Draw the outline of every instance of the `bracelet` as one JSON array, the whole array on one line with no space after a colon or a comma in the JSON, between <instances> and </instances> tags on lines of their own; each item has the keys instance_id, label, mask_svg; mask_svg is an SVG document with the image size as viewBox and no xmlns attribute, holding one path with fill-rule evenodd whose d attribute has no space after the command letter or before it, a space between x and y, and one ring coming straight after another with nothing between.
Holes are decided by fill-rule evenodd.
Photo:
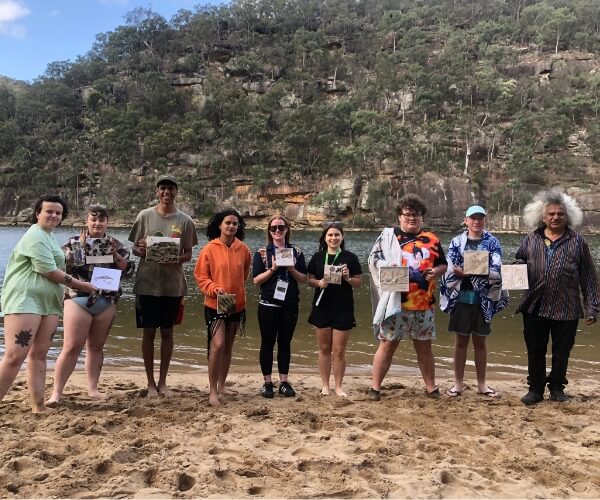
<instances>
[{"instance_id":1,"label":"bracelet","mask_svg":"<svg viewBox=\"0 0 600 500\"><path fill-rule=\"evenodd\" d=\"M73 281L73 277L70 275L66 273L64 275L64 280L65 284L70 285L71 285L72 281Z\"/></svg>"}]
</instances>

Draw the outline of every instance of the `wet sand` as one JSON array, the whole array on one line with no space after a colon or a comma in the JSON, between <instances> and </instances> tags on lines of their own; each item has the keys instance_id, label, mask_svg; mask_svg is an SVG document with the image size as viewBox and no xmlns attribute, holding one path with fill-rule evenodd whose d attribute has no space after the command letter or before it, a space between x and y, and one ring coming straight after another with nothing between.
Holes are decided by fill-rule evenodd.
<instances>
[{"instance_id":1,"label":"wet sand","mask_svg":"<svg viewBox=\"0 0 600 500\"><path fill-rule=\"evenodd\" d=\"M387 379L380 402L367 400L368 375L351 375L346 378L347 398L319 395L319 376L313 373L297 375L292 381L298 397L265 399L259 395L260 377L240 370L231 375L221 408L207 407L207 378L205 370L172 373L169 382L175 394L169 398L145 398L143 371L105 371L100 386L110 395L107 402L94 402L87 397L83 374L78 370L67 386L62 404L47 415L31 415L23 373L0 406L0 498L173 498L215 497L462 498L600 498L600 381L582 378L570 382L567 391L573 400L563 404L546 401L530 409L518 401L525 391L525 380L517 376L489 381L504 397L493 399L478 395L474 384L459 398L427 399L419 377L402 375ZM451 378L439 378L441 392L451 386Z\"/></svg>"}]
</instances>

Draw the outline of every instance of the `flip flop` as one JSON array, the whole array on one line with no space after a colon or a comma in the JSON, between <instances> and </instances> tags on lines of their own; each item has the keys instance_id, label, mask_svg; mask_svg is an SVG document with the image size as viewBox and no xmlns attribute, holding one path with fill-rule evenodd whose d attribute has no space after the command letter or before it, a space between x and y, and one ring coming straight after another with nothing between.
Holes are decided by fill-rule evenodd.
<instances>
[{"instance_id":1,"label":"flip flop","mask_svg":"<svg viewBox=\"0 0 600 500\"><path fill-rule=\"evenodd\" d=\"M427 397L433 399L439 399L440 397L440 392L438 387L436 387L430 392L429 393L426 389L425 392Z\"/></svg>"},{"instance_id":2,"label":"flip flop","mask_svg":"<svg viewBox=\"0 0 600 500\"><path fill-rule=\"evenodd\" d=\"M456 390L452 388L453 389L448 389L446 392L447 396L452 397L457 397L461 395L462 393L462 391Z\"/></svg>"},{"instance_id":3,"label":"flip flop","mask_svg":"<svg viewBox=\"0 0 600 500\"><path fill-rule=\"evenodd\" d=\"M478 394L484 396L492 398L500 398L501 396L501 394L499 393L494 389L490 387L487 388L489 389L483 392L478 392Z\"/></svg>"}]
</instances>

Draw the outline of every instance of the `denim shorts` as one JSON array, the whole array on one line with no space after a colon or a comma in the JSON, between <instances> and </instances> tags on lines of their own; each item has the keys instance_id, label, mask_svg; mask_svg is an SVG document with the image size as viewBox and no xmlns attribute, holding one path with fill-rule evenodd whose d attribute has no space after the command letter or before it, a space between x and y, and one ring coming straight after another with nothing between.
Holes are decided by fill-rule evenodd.
<instances>
[{"instance_id":1,"label":"denim shorts","mask_svg":"<svg viewBox=\"0 0 600 500\"><path fill-rule=\"evenodd\" d=\"M100 314L110 307L113 303L112 301L104 297L98 297L93 305L89 306L87 304L89 297L87 296L79 296L68 300L71 300L91 315L96 316Z\"/></svg>"}]
</instances>

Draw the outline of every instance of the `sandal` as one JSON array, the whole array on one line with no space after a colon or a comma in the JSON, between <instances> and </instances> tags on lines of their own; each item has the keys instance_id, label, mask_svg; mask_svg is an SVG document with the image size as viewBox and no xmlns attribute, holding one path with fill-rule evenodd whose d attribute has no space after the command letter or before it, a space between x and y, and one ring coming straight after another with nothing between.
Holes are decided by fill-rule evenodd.
<instances>
[{"instance_id":1,"label":"sandal","mask_svg":"<svg viewBox=\"0 0 600 500\"><path fill-rule=\"evenodd\" d=\"M428 398L435 399L440 399L441 395L440 394L439 387L435 387L431 392L425 391Z\"/></svg>"},{"instance_id":2,"label":"sandal","mask_svg":"<svg viewBox=\"0 0 600 500\"><path fill-rule=\"evenodd\" d=\"M462 392L462 390L457 390L453 388L446 390L446 395L453 398L456 397L461 396Z\"/></svg>"},{"instance_id":3,"label":"sandal","mask_svg":"<svg viewBox=\"0 0 600 500\"><path fill-rule=\"evenodd\" d=\"M501 394L494 389L488 386L487 390L482 392L478 392L478 394L484 396L492 398L500 398Z\"/></svg>"}]
</instances>

